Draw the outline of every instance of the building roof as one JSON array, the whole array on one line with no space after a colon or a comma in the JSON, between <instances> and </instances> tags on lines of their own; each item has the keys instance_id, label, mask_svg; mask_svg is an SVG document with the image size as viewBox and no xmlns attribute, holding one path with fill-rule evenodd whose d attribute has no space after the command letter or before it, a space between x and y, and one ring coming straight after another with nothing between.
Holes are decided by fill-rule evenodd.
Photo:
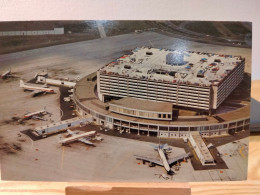
<instances>
[{"instance_id":1,"label":"building roof","mask_svg":"<svg viewBox=\"0 0 260 195\"><path fill-rule=\"evenodd\" d=\"M54 22L50 22L43 21L45 22L33 21L22 21L20 22L1 22L0 25L0 32L11 31L26 31L43 30L53 30L55 27L56 26Z\"/></svg>"},{"instance_id":2,"label":"building roof","mask_svg":"<svg viewBox=\"0 0 260 195\"><path fill-rule=\"evenodd\" d=\"M113 100L109 103L118 106L124 107L129 109L133 109L146 111L159 112L163 112L172 113L172 104L170 103L159 102L146 100L138 99L136 98L127 97L117 100Z\"/></svg>"},{"instance_id":3,"label":"building roof","mask_svg":"<svg viewBox=\"0 0 260 195\"><path fill-rule=\"evenodd\" d=\"M186 84L205 86L217 85L219 83L244 59L240 56L236 56L219 54L201 52L183 51L143 47L134 49L129 55L124 55L100 69L101 74L111 74L133 78L145 79L152 80L172 82L176 82Z\"/></svg>"},{"instance_id":4,"label":"building roof","mask_svg":"<svg viewBox=\"0 0 260 195\"><path fill-rule=\"evenodd\" d=\"M199 132L192 132L191 135L195 142L199 151L201 152L199 153L203 156L204 162L214 162L214 159L211 154L208 148L202 138Z\"/></svg>"}]
</instances>

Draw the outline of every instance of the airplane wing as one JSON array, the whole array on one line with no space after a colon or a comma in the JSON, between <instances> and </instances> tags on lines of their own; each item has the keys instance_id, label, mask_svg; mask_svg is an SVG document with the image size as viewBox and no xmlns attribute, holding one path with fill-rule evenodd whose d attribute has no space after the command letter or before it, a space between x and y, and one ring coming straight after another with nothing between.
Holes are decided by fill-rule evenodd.
<instances>
[{"instance_id":1,"label":"airplane wing","mask_svg":"<svg viewBox=\"0 0 260 195\"><path fill-rule=\"evenodd\" d=\"M87 139L85 138L81 138L77 140L80 141L88 145L96 146L94 144Z\"/></svg>"},{"instance_id":2,"label":"airplane wing","mask_svg":"<svg viewBox=\"0 0 260 195\"><path fill-rule=\"evenodd\" d=\"M45 121L47 120L41 117L36 116L32 116L32 119L37 120L41 120Z\"/></svg>"},{"instance_id":3,"label":"airplane wing","mask_svg":"<svg viewBox=\"0 0 260 195\"><path fill-rule=\"evenodd\" d=\"M70 135L74 135L75 133L69 129L67 129L67 133Z\"/></svg>"},{"instance_id":4,"label":"airplane wing","mask_svg":"<svg viewBox=\"0 0 260 195\"><path fill-rule=\"evenodd\" d=\"M158 165L163 166L163 163L159 160L154 159L140 156L134 155L135 156L137 160L143 160L144 161L153 163Z\"/></svg>"},{"instance_id":5,"label":"airplane wing","mask_svg":"<svg viewBox=\"0 0 260 195\"><path fill-rule=\"evenodd\" d=\"M188 158L190 155L190 153L184 153L186 154L182 154L173 158L168 160L168 162L170 166L174 163L178 161L185 159L183 158Z\"/></svg>"},{"instance_id":6,"label":"airplane wing","mask_svg":"<svg viewBox=\"0 0 260 195\"><path fill-rule=\"evenodd\" d=\"M39 90L36 90L32 91L33 96L38 95L42 93L44 93L44 91Z\"/></svg>"}]
</instances>

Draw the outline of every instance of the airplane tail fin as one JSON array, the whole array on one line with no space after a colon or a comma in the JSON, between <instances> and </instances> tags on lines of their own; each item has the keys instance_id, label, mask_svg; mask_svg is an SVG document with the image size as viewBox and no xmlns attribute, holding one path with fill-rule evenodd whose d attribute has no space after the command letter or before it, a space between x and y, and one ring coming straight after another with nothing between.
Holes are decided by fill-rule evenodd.
<instances>
[{"instance_id":1,"label":"airplane tail fin","mask_svg":"<svg viewBox=\"0 0 260 195\"><path fill-rule=\"evenodd\" d=\"M34 79L37 79L38 73L36 73L34 77Z\"/></svg>"},{"instance_id":2,"label":"airplane tail fin","mask_svg":"<svg viewBox=\"0 0 260 195\"><path fill-rule=\"evenodd\" d=\"M23 80L20 80L20 87L24 87L24 83Z\"/></svg>"}]
</instances>

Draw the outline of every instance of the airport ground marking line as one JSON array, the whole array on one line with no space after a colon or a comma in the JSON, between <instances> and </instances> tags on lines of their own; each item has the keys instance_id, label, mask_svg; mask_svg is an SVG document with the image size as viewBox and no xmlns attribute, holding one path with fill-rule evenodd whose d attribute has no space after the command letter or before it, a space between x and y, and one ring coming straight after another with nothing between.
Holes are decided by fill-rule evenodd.
<instances>
[{"instance_id":1,"label":"airport ground marking line","mask_svg":"<svg viewBox=\"0 0 260 195\"><path fill-rule=\"evenodd\" d=\"M243 152L245 148L246 147L242 146L239 151L240 155L244 158L246 158L246 157Z\"/></svg>"},{"instance_id":2,"label":"airport ground marking line","mask_svg":"<svg viewBox=\"0 0 260 195\"><path fill-rule=\"evenodd\" d=\"M63 169L63 165L64 157L64 151L65 149L63 145L62 147L62 151L61 164L60 168Z\"/></svg>"}]
</instances>

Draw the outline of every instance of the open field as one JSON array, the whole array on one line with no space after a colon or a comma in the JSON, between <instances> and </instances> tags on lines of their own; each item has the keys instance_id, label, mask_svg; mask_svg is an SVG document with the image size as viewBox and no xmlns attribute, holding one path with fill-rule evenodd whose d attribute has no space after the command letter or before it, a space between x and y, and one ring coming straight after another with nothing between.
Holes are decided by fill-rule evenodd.
<instances>
[{"instance_id":1,"label":"open field","mask_svg":"<svg viewBox=\"0 0 260 195\"><path fill-rule=\"evenodd\" d=\"M18 28L24 29L30 23L36 23L44 29L52 28L53 26L58 27L64 27L64 35L48 35L44 36L40 35L28 36L10 36L0 37L0 54L16 52L30 49L34 49L44 47L68 43L83 41L88 40L95 39L99 38L99 35L95 21L46 21L36 22L31 21L27 22L0 22L1 27L0 32L2 28L3 29L15 28L20 29Z\"/></svg>"},{"instance_id":2,"label":"open field","mask_svg":"<svg viewBox=\"0 0 260 195\"><path fill-rule=\"evenodd\" d=\"M71 77L77 74L82 75L87 75L87 74L95 71L124 53L124 51L145 45L150 46L152 42L154 47L163 48L178 48L204 52L209 52L225 54L240 55L246 58L246 72L251 73L251 49L207 44L200 43L178 39L153 32L146 32L139 34L128 34L111 37L107 37L106 39L99 39L67 44L42 48L31 50L8 54L0 55L0 64L1 62L0 72L4 71L11 66L14 72L21 72L25 78L31 78L34 73L41 70L49 68L49 73L55 73L59 76L66 76ZM73 74L69 75L72 70Z\"/></svg>"},{"instance_id":3,"label":"open field","mask_svg":"<svg viewBox=\"0 0 260 195\"><path fill-rule=\"evenodd\" d=\"M172 36L178 38L206 43L220 44L239 47L250 47L252 38L251 33L252 31L250 23L228 22L193 21L115 21L43 21L37 22L42 28L46 28L49 26L64 27L64 35L32 36L28 36L0 37L0 54L2 54L50 46L89 40L101 38L108 36L112 36L121 35L129 33L133 33L137 30L146 31L154 30L161 33L168 33ZM14 26L22 28L34 22L31 21L27 22L0 22L2 29L8 29ZM100 28L102 29L102 33L99 32Z\"/></svg>"},{"instance_id":4,"label":"open field","mask_svg":"<svg viewBox=\"0 0 260 195\"><path fill-rule=\"evenodd\" d=\"M133 154L153 156L157 154L148 142L132 140L104 135L105 140L97 145L95 148L88 147L82 144L76 144L69 147L60 147L57 142L60 135L57 135L33 142L30 138L23 134L19 138L18 133L23 130L46 123L39 121L28 121L23 125L19 125L14 121L10 121L13 116L20 117L28 111L36 111L41 109L45 106L48 111L52 113L52 120L56 121L60 121L60 108L59 91L55 88L57 93L44 96L40 96L32 98L29 92L24 92L19 87L19 79L11 79L0 83L0 90L4 92L0 96L1 101L0 110L1 108L0 119L1 124L0 131L1 141L11 144L19 143L22 149L11 154L4 154L2 161L2 178L8 180L32 180L81 181L85 180L98 181L165 181L153 174L160 174L165 172L162 167L149 168L148 165L139 165L133 156ZM11 67L13 72L26 81L32 79L36 72L47 69L51 77L63 78L66 77L73 79L78 75L82 77L95 71L134 47L153 44L154 47L172 48L181 47L190 50L220 53L226 54L241 55L246 58L246 72L251 73L251 49L220 46L213 45L181 40L152 32L147 32L139 34L129 34L99 39L42 48L3 55L0 55L0 72L3 72ZM196 181L217 180L228 179L226 180L246 179L246 171L242 170L234 175L235 170L230 172L223 170L222 174L218 170L194 171L190 162L183 164L175 177L166 181ZM175 147L172 156L182 153L183 149ZM238 161L244 161L244 158L238 154ZM237 150L237 148L230 147L230 153Z\"/></svg>"},{"instance_id":5,"label":"open field","mask_svg":"<svg viewBox=\"0 0 260 195\"><path fill-rule=\"evenodd\" d=\"M186 29L197 32L204 34L205 34L218 37L222 35L215 27L213 24L213 22L202 21L198 21L196 22L188 22L185 26Z\"/></svg>"}]
</instances>

